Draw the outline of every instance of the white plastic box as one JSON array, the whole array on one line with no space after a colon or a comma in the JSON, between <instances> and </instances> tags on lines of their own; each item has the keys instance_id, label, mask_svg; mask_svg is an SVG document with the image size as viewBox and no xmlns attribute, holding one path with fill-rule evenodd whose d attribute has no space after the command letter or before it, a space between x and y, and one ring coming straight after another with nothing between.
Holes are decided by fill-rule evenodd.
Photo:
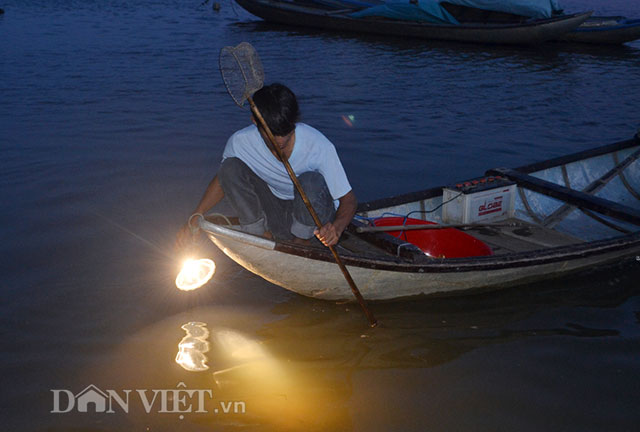
<instances>
[{"instance_id":1,"label":"white plastic box","mask_svg":"<svg viewBox=\"0 0 640 432\"><path fill-rule=\"evenodd\" d=\"M510 184L495 188L477 190L474 188L443 188L443 200L444 204L442 212L442 219L444 223L453 224L469 224L485 222L493 222L507 219L513 216L516 186L515 184Z\"/></svg>"}]
</instances>

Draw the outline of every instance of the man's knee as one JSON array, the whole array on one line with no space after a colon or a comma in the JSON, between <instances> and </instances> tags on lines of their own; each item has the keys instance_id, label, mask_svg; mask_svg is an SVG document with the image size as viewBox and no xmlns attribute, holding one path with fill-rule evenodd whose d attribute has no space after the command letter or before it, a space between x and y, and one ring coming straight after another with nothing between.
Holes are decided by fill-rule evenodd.
<instances>
[{"instance_id":1,"label":"man's knee","mask_svg":"<svg viewBox=\"0 0 640 432\"><path fill-rule=\"evenodd\" d=\"M307 172L300 175L298 178L305 193L323 223L332 220L335 215L334 201L323 176L319 173L315 172ZM299 194L296 191L296 197L294 201L294 218L303 223L307 223L312 226L314 221L310 218L309 213Z\"/></svg>"},{"instance_id":2,"label":"man's knee","mask_svg":"<svg viewBox=\"0 0 640 432\"><path fill-rule=\"evenodd\" d=\"M311 172L306 172L297 177L303 189L307 195L312 196L316 196L320 195L324 192L328 192L327 186L323 176L319 172L309 171Z\"/></svg>"}]
</instances>

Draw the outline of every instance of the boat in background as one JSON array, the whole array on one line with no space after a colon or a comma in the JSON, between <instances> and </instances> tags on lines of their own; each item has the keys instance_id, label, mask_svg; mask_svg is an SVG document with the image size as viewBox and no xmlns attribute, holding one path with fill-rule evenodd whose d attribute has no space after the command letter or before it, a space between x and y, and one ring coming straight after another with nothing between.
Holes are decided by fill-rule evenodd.
<instances>
[{"instance_id":1,"label":"boat in background","mask_svg":"<svg viewBox=\"0 0 640 432\"><path fill-rule=\"evenodd\" d=\"M578 27L590 16L591 12L555 16L548 18L534 19L507 13L488 11L482 11L458 5L448 6L445 12L437 12L452 18L455 24L441 20L437 22L421 21L417 19L393 19L382 16L363 16L363 7L338 8L340 3L322 4L313 0L294 1L274 0L235 0L239 5L252 14L269 22L331 30L427 39L490 44L535 44L556 39Z\"/></svg>"},{"instance_id":2,"label":"boat in background","mask_svg":"<svg viewBox=\"0 0 640 432\"><path fill-rule=\"evenodd\" d=\"M640 19L630 19L620 16L607 17L601 16L592 16L574 30L561 36L558 40L572 42L598 44L621 44L640 39Z\"/></svg>"},{"instance_id":3,"label":"boat in background","mask_svg":"<svg viewBox=\"0 0 640 432\"><path fill-rule=\"evenodd\" d=\"M501 168L489 170L482 177L422 191L361 204L354 219L345 232L336 248L363 296L366 300L387 300L422 295L451 295L503 288L598 268L621 261L638 259L640 252L640 137L636 135L632 139L514 169ZM325 300L346 301L353 300L353 295L329 250L321 245L307 245L268 239L239 231L231 216L212 216L199 220L200 226L214 244L237 263L268 281L302 295ZM408 236L415 229L421 234Z\"/></svg>"},{"instance_id":4,"label":"boat in background","mask_svg":"<svg viewBox=\"0 0 640 432\"><path fill-rule=\"evenodd\" d=\"M426 0L404 2L379 0L294 0L296 4L322 8L335 13L346 13L353 17L375 16L379 14L384 17L391 19L415 20L428 19L436 23L458 24L463 23L523 23L527 20L563 16L563 11L550 1L512 1L498 2L482 0ZM591 16L576 28L559 36L556 41L596 44L621 44L640 39L640 19L630 19L620 16ZM482 7L493 8L492 10L481 9ZM418 7L418 2L423 9Z\"/></svg>"}]
</instances>

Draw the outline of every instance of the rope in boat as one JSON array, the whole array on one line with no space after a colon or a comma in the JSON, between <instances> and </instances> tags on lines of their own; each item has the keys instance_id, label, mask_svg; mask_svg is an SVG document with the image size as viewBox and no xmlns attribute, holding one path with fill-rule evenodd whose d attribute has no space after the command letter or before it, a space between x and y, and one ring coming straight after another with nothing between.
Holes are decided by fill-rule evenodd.
<instances>
[{"instance_id":1,"label":"rope in boat","mask_svg":"<svg viewBox=\"0 0 640 432\"><path fill-rule=\"evenodd\" d=\"M224 219L227 224L227 225L231 226L233 225L229 219L228 217L223 214L219 213L210 213L206 215L212 217L219 217L223 219Z\"/></svg>"},{"instance_id":2,"label":"rope in boat","mask_svg":"<svg viewBox=\"0 0 640 432\"><path fill-rule=\"evenodd\" d=\"M354 218L359 219L366 221L370 225L375 226L375 220L389 216L402 217L404 218L402 224L403 228L407 223L410 216L417 213L424 214L428 214L433 213L442 207L446 204L453 201L464 194L461 191L460 193L446 201L444 201L432 209L428 210L415 210L410 212L406 214L400 214L389 212L384 212L381 216L377 217L368 217L357 215ZM404 241L406 239L405 230L401 230L398 239L405 235Z\"/></svg>"}]
</instances>

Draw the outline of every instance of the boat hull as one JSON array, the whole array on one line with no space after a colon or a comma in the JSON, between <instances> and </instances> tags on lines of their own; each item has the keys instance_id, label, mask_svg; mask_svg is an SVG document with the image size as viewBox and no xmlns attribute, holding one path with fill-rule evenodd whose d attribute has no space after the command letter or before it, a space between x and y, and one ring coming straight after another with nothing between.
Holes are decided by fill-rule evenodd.
<instances>
[{"instance_id":1,"label":"boat hull","mask_svg":"<svg viewBox=\"0 0 640 432\"><path fill-rule=\"evenodd\" d=\"M442 296L497 289L594 269L625 260L640 260L640 134L631 139L513 169L501 168L492 169L479 179L360 204L357 218L352 221L337 248L339 255L366 300L387 300L417 296ZM337 301L353 301L353 295L330 251L324 247L269 240L234 229L230 218L199 219L200 227L225 254L248 270L274 284L308 297ZM445 203L444 189L460 188L456 199L464 194L481 204L499 195L505 214L499 213L496 221L467 226L466 232L489 246L493 254L458 258L426 255L423 250L405 240L377 231L376 220L386 214L415 214L429 209L429 221L447 225L447 215L456 213L442 210L446 206L458 206L457 201L450 199Z\"/></svg>"},{"instance_id":2,"label":"boat hull","mask_svg":"<svg viewBox=\"0 0 640 432\"><path fill-rule=\"evenodd\" d=\"M365 261L343 254L343 260L365 300L388 300L422 295L427 296L443 296L498 289L556 277L573 272L581 271L630 258L640 253L640 235L602 242L595 242L584 245L550 249L538 254L525 253L507 256L495 256L470 259L433 260L429 265L404 265L392 262ZM314 259L277 249L277 243L203 221L201 225L212 241L228 256L246 269L272 283L302 295L325 300L340 301L353 301L353 295L342 274L330 255L321 253Z\"/></svg>"},{"instance_id":3,"label":"boat hull","mask_svg":"<svg viewBox=\"0 0 640 432\"><path fill-rule=\"evenodd\" d=\"M436 40L498 44L534 44L556 39L578 27L590 16L591 12L569 15L557 18L533 21L520 24L465 24L457 25L424 23L420 22L370 18L364 19L356 19L319 9L269 0L236 0L238 4L251 13L269 22L331 30L387 35Z\"/></svg>"}]
</instances>

